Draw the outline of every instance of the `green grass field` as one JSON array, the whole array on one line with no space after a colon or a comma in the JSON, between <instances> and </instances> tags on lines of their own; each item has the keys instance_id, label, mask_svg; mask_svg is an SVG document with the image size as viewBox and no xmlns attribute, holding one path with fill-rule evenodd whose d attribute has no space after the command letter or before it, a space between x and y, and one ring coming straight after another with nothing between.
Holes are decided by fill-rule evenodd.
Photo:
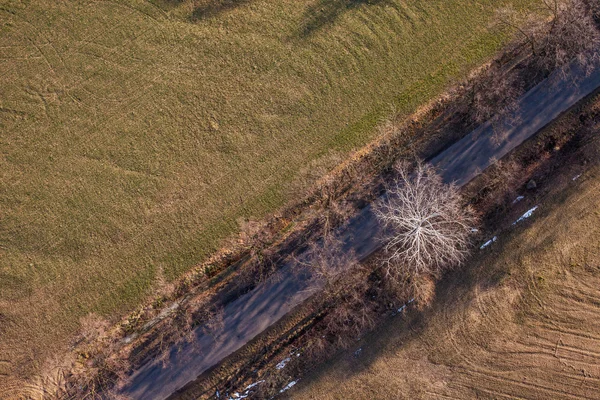
<instances>
[{"instance_id":1,"label":"green grass field","mask_svg":"<svg viewBox=\"0 0 600 400\"><path fill-rule=\"evenodd\" d=\"M0 0L0 308L0 354L10 354L12 372L26 375L43 357L63 344L78 327L79 318L91 312L111 317L132 308L151 291L159 275L176 278L213 252L224 238L236 231L239 217L260 217L283 205L292 196L289 187L311 161L324 163L368 142L376 134L375 125L392 107L406 114L442 91L446 85L493 54L502 44L506 36L489 29L495 7L508 3L525 8L534 0L297 0L149 1L132 0L51 2Z\"/></svg>"}]
</instances>

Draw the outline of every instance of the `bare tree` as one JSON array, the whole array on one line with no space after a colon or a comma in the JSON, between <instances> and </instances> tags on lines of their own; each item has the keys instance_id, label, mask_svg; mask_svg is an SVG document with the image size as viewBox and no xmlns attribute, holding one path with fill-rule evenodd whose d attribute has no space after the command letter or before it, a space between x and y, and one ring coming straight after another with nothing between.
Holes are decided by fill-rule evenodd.
<instances>
[{"instance_id":1,"label":"bare tree","mask_svg":"<svg viewBox=\"0 0 600 400\"><path fill-rule=\"evenodd\" d=\"M598 60L598 51L600 43L600 33L594 19L598 14L600 7L597 0L539 0L541 11L549 14L550 22L540 20L539 14L520 14L512 8L504 8L499 11L498 18L501 24L507 25L519 32L531 49L532 61L537 69L546 75L555 70L566 72L566 68L574 59L582 67L589 72Z\"/></svg>"},{"instance_id":2,"label":"bare tree","mask_svg":"<svg viewBox=\"0 0 600 400\"><path fill-rule=\"evenodd\" d=\"M462 101L458 103L458 112L465 116L465 122L479 124L489 121L494 129L494 140L499 143L504 140L503 134L507 124L515 125L521 121L519 115L513 112L517 107L518 98L532 85L544 78L554 71L561 72L564 78L569 72L570 65L576 64L583 69L585 73L590 73L600 60L600 34L598 22L600 18L600 0L537 0L539 6L536 12L528 13L521 12L510 6L498 10L496 19L498 24L517 32L521 39L513 42L512 50L525 56L517 63L505 63L499 58L480 70L475 77L466 82L461 88L463 92ZM526 45L525 52L519 49L520 45ZM579 74L573 74L573 79L578 79Z\"/></svg>"},{"instance_id":3,"label":"bare tree","mask_svg":"<svg viewBox=\"0 0 600 400\"><path fill-rule=\"evenodd\" d=\"M519 74L512 69L506 69L499 63L492 63L481 70L476 78L470 80L460 88L464 91L461 100L457 101L457 111L465 117L464 123L479 125L485 122L489 122L494 132L493 140L499 143L503 140L507 125L515 125L521 122L520 114L514 112L518 106L517 100L525 91L525 86Z\"/></svg>"},{"instance_id":4,"label":"bare tree","mask_svg":"<svg viewBox=\"0 0 600 400\"><path fill-rule=\"evenodd\" d=\"M436 174L433 168L419 163L413 172L409 172L409 164L401 163L395 167L399 176L388 189L388 195L376 206L376 215L384 225L388 233L386 237L386 275L403 275L407 271L412 275L429 275L437 277L447 268L461 263L467 257L469 246L469 238L475 218L470 208L462 206L462 201L456 186L444 184L440 176Z\"/></svg>"},{"instance_id":5,"label":"bare tree","mask_svg":"<svg viewBox=\"0 0 600 400\"><path fill-rule=\"evenodd\" d=\"M510 71L508 73L497 68L488 67L481 75L480 78L473 81L468 89L468 113L474 123L480 124L487 121L496 122L502 117L506 117L510 112L515 110L517 106L516 99L524 92L522 83L517 80L518 76Z\"/></svg>"},{"instance_id":6,"label":"bare tree","mask_svg":"<svg viewBox=\"0 0 600 400\"><path fill-rule=\"evenodd\" d=\"M367 266L361 264L352 253L343 248L343 243L330 234L326 234L322 242L313 244L308 252L309 256L307 262L300 262L301 266L309 270L314 280L320 284L315 289L315 307L320 310L326 310L326 314L323 318L324 334L333 338L338 346L345 347L366 330L372 327L374 322L372 311L373 303L369 301L367 294L370 287L368 277L371 272Z\"/></svg>"},{"instance_id":7,"label":"bare tree","mask_svg":"<svg viewBox=\"0 0 600 400\"><path fill-rule=\"evenodd\" d=\"M313 278L324 286L326 289L331 286L332 288L337 286L337 282L344 280L353 271L361 267L352 253L344 250L342 241L330 232L326 230L321 241L312 243L307 253L307 261L300 261L301 265L309 269Z\"/></svg>"},{"instance_id":8,"label":"bare tree","mask_svg":"<svg viewBox=\"0 0 600 400\"><path fill-rule=\"evenodd\" d=\"M553 19L546 34L541 39L540 51L536 59L540 69L548 71L562 69L574 59L581 66L589 71L598 60L598 49L600 41L600 35L593 19L592 14L585 0L542 0L542 2L551 13Z\"/></svg>"}]
</instances>

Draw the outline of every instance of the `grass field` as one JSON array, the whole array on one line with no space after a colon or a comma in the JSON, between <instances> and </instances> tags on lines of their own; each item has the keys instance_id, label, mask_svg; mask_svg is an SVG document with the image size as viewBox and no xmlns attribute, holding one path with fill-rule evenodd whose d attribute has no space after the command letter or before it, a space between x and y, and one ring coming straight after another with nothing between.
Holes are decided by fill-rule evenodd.
<instances>
[{"instance_id":1,"label":"grass field","mask_svg":"<svg viewBox=\"0 0 600 400\"><path fill-rule=\"evenodd\" d=\"M297 399L363 399L367 398L430 399L597 399L600 392L600 199L600 166L597 161L600 148L600 140L596 137L592 154L595 165L574 181L573 177L581 173L584 156L572 157L571 163L562 166L557 178L545 182L547 193L543 199L532 199L531 193L527 193L526 205L514 206L507 216L507 225L533 204L541 205L530 221L499 235L498 243L477 253L469 267L450 276L437 294L438 298L431 309L407 319L395 317L356 346L362 346L360 357L353 357L354 348L340 355L301 381L291 397Z\"/></svg>"},{"instance_id":2,"label":"grass field","mask_svg":"<svg viewBox=\"0 0 600 400\"><path fill-rule=\"evenodd\" d=\"M105 316L119 315L141 301L163 276L172 280L198 263L218 247L221 240L236 230L239 218L264 216L294 197L288 189L311 161L326 165L373 138L377 122L393 108L407 114L496 51L506 37L489 29L495 7L510 3L526 8L533 0L388 0L174 1L76 1L62 2L1 0L0 5L0 301L0 375L28 376L51 352L63 347L78 326L80 318L92 312Z\"/></svg>"}]
</instances>

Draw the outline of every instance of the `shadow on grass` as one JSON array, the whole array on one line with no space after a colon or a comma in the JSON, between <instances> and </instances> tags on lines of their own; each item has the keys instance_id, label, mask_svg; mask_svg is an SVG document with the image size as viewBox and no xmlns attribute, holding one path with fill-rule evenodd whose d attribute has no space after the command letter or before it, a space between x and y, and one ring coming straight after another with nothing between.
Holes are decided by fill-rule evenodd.
<instances>
[{"instance_id":1,"label":"shadow on grass","mask_svg":"<svg viewBox=\"0 0 600 400\"><path fill-rule=\"evenodd\" d=\"M384 3L390 0L318 0L305 11L303 22L298 31L298 37L305 38L327 26L334 24L336 20L346 12L363 5L374 5ZM221 14L252 2L254 0L203 0L193 10L189 18L191 22L196 22L216 17ZM181 2L183 0L164 0L172 4Z\"/></svg>"},{"instance_id":2,"label":"shadow on grass","mask_svg":"<svg viewBox=\"0 0 600 400\"><path fill-rule=\"evenodd\" d=\"M199 21L215 17L224 12L226 12L249 3L253 0L205 0L195 7L190 16L190 20L193 22Z\"/></svg>"},{"instance_id":3,"label":"shadow on grass","mask_svg":"<svg viewBox=\"0 0 600 400\"><path fill-rule=\"evenodd\" d=\"M298 35L302 38L306 38L320 30L335 23L337 19L347 12L362 5L375 5L387 2L387 0L320 0L306 10L303 23L299 30Z\"/></svg>"},{"instance_id":4,"label":"shadow on grass","mask_svg":"<svg viewBox=\"0 0 600 400\"><path fill-rule=\"evenodd\" d=\"M148 0L148 2L165 12L167 12L173 9L182 5L185 1L186 0Z\"/></svg>"}]
</instances>

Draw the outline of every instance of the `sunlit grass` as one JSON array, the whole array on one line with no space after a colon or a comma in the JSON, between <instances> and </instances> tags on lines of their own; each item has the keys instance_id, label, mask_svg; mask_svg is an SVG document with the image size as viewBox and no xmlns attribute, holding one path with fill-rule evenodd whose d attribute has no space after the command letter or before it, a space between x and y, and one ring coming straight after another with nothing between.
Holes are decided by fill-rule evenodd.
<instances>
[{"instance_id":1,"label":"sunlit grass","mask_svg":"<svg viewBox=\"0 0 600 400\"><path fill-rule=\"evenodd\" d=\"M374 125L393 107L405 114L439 93L448 83L496 52L506 37L489 29L494 9L508 2L524 7L532 1L454 0L403 1L311 0L196 2L196 7L185 1L27 2L9 1L0 6L0 150L0 312L14 322L5 331L5 347L20 352L14 361L27 363L41 356L75 330L80 317L92 311L109 316L129 309L147 295L160 271L171 280L197 264L218 247L221 240L236 230L239 217L260 217L289 201L289 187L303 167L317 158L332 159L331 151L342 155L375 137Z\"/></svg>"}]
</instances>

